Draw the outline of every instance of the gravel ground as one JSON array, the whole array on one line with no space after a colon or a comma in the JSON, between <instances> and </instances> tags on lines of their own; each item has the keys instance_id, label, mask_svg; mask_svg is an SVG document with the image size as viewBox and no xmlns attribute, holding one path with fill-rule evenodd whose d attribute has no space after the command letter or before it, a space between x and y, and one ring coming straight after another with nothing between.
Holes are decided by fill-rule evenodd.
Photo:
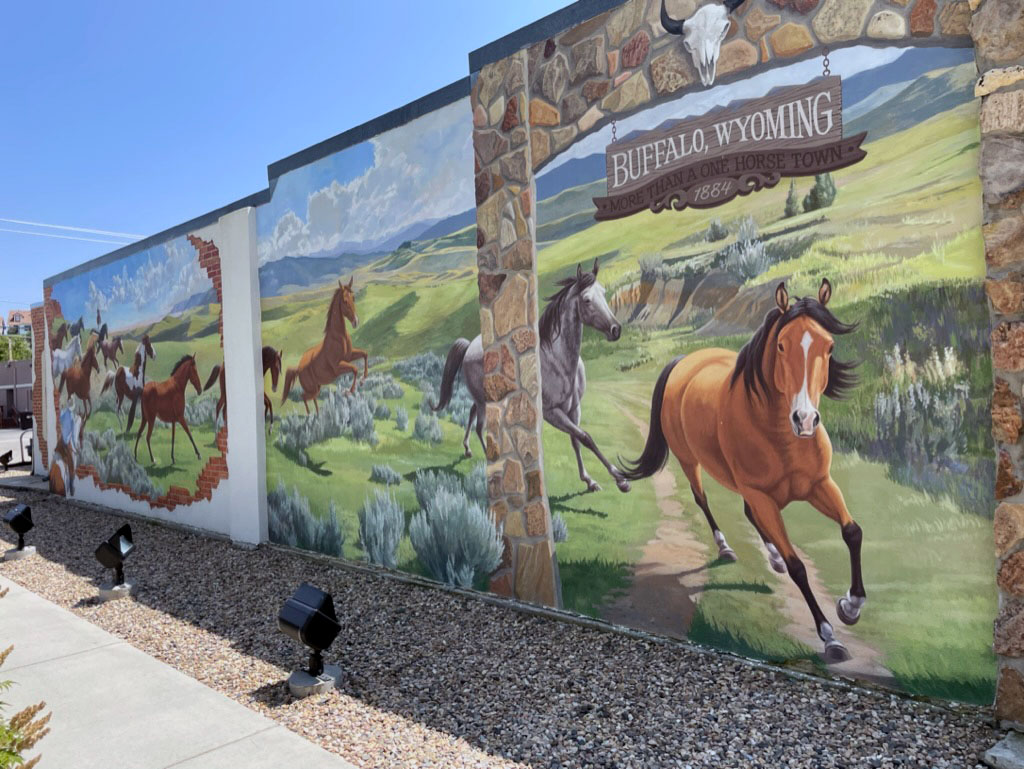
<instances>
[{"instance_id":1,"label":"gravel ground","mask_svg":"<svg viewBox=\"0 0 1024 769\"><path fill-rule=\"evenodd\" d=\"M0 564L0 573L135 645L142 650L360 766L399 769L418 767L842 767L976 767L981 754L999 738L980 711L956 713L884 693L850 690L759 668L725 655L709 654L519 613L478 600L339 567L268 548L244 551L228 543L149 523L132 521L137 549L126 565L126 574L140 583L137 599L100 605L95 601L96 585L106 577L91 553L122 522L116 514L80 507L50 495L27 493L17 498L32 505L36 528L29 538L43 557ZM304 579L332 593L344 629L326 657L339 662L346 674L338 691L300 701L292 700L283 681L291 669L305 664L305 651L278 631L275 620L281 604ZM10 501L12 492L0 490L0 510ZM0 540L12 543L11 532L3 529Z\"/></svg>"}]
</instances>

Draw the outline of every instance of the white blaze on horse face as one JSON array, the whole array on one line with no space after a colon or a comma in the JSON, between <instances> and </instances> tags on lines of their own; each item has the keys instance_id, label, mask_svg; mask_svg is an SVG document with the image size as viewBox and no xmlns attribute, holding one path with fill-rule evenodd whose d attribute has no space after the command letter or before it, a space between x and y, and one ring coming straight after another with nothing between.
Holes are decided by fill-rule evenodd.
<instances>
[{"instance_id":1,"label":"white blaze on horse face","mask_svg":"<svg viewBox=\"0 0 1024 769\"><path fill-rule=\"evenodd\" d=\"M703 84L706 88L714 84L721 45L730 27L727 9L722 5L713 4L701 7L691 18L686 20L683 32L685 49L691 56Z\"/></svg>"},{"instance_id":2,"label":"white blaze on horse face","mask_svg":"<svg viewBox=\"0 0 1024 769\"><path fill-rule=\"evenodd\" d=\"M583 323L603 333L609 341L617 341L621 334L621 327L607 303L604 286L599 282L595 281L592 285L582 292L580 296L580 316Z\"/></svg>"},{"instance_id":3,"label":"white blaze on horse face","mask_svg":"<svg viewBox=\"0 0 1024 769\"><path fill-rule=\"evenodd\" d=\"M800 391L793 397L791 405L791 422L794 433L800 437L811 437L820 421L819 412L810 398L808 383L810 374L809 365L809 351L813 341L813 337L809 331L805 331L800 344L803 351L803 382Z\"/></svg>"}]
</instances>

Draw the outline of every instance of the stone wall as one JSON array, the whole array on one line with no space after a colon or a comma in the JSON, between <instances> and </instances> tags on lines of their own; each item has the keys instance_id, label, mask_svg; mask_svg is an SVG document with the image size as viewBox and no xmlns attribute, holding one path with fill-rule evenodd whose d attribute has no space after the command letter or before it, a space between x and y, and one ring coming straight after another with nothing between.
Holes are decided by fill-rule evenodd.
<instances>
[{"instance_id":1,"label":"stone wall","mask_svg":"<svg viewBox=\"0 0 1024 769\"><path fill-rule=\"evenodd\" d=\"M988 278L986 284L992 315L992 344L994 391L992 403L993 433L998 457L996 495L1000 503L994 521L1000 612L994 627L994 649L999 658L996 716L1016 728L1024 728L1024 448L1021 443L1022 429L1021 395L1024 382L1024 0L972 0L973 16L969 26L975 45L980 76L975 93L982 98L981 121L981 173L983 186L984 232Z\"/></svg>"},{"instance_id":2,"label":"stone wall","mask_svg":"<svg viewBox=\"0 0 1024 769\"><path fill-rule=\"evenodd\" d=\"M660 22L661 0L629 0L618 9L608 11L561 34L531 45L527 50L529 69L529 106L530 140L533 169L538 169L573 142L614 119L695 90L703 89L689 55L684 51L680 37L666 33ZM731 15L732 26L722 46L715 84L744 78L753 67L763 68L821 54L822 48L868 43L891 45L918 45L925 43L969 46L970 5L964 0L748 0ZM700 4L694 0L668 0L667 8L672 18L683 19L692 15ZM479 105L493 119L501 109L492 103Z\"/></svg>"}]
</instances>

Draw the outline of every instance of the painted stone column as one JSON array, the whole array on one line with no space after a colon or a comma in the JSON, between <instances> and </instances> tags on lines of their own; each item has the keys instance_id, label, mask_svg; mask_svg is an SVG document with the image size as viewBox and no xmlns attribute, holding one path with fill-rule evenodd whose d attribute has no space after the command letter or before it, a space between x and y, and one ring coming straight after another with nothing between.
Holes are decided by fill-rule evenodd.
<instances>
[{"instance_id":1,"label":"painted stone column","mask_svg":"<svg viewBox=\"0 0 1024 769\"><path fill-rule=\"evenodd\" d=\"M992 314L992 347L994 390L992 404L993 432L997 455L996 497L1000 502L995 514L994 532L1000 612L994 626L994 649L999 659L996 714L1006 725L1024 729L1024 455L1021 402L1024 379L1024 0L972 0L971 32L975 42L980 78L975 93L982 97L981 120L981 172L984 202L984 233L987 269L986 289Z\"/></svg>"},{"instance_id":2,"label":"painted stone column","mask_svg":"<svg viewBox=\"0 0 1024 769\"><path fill-rule=\"evenodd\" d=\"M503 529L505 549L502 563L490 579L493 592L551 606L562 605L549 507L544 489L541 434L542 414L538 352L538 308L535 235L535 189L528 123L527 52L521 51L483 67L475 78L471 96L473 112L481 332L484 350L484 384L487 400L484 433L491 515Z\"/></svg>"}]
</instances>

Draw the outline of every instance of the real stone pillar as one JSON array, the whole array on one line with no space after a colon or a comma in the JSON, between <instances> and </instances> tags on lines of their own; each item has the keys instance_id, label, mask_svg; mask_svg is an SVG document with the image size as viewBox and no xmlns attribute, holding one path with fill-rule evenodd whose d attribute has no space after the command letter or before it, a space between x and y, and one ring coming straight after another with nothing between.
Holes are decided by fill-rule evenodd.
<instances>
[{"instance_id":1,"label":"real stone pillar","mask_svg":"<svg viewBox=\"0 0 1024 769\"><path fill-rule=\"evenodd\" d=\"M992 314L992 345L994 388L992 404L993 433L997 458L996 496L1000 503L994 519L996 578L1000 594L1000 612L994 627L994 648L999 660L995 715L1006 725L1024 729L1024 447L1021 443L1022 431L1021 393L1024 382L1024 67L1024 2L1020 0L985 0L971 3L974 13L970 23L981 78L975 92L981 98L981 173L984 203L984 231L987 271L986 287Z\"/></svg>"},{"instance_id":2,"label":"real stone pillar","mask_svg":"<svg viewBox=\"0 0 1024 769\"><path fill-rule=\"evenodd\" d=\"M530 95L527 88L527 51L522 51L483 67L474 80L471 96L474 124L475 176L481 332L484 350L484 387L488 403L483 416L490 512L503 530L505 549L503 561L491 578L492 592L550 606L561 606L561 594L549 509L543 481L542 423L535 232L535 187L530 137L528 129Z\"/></svg>"}]
</instances>

